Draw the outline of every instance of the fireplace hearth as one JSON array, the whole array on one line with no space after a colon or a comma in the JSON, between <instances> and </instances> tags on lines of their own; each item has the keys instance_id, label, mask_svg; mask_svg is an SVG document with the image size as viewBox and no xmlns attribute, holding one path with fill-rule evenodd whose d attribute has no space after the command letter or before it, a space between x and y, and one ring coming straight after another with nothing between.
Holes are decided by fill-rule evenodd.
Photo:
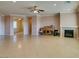
<instances>
[{"instance_id":1,"label":"fireplace hearth","mask_svg":"<svg viewBox=\"0 0 79 59\"><path fill-rule=\"evenodd\" d=\"M69 37L73 38L74 36L74 30L64 30L64 37Z\"/></svg>"}]
</instances>

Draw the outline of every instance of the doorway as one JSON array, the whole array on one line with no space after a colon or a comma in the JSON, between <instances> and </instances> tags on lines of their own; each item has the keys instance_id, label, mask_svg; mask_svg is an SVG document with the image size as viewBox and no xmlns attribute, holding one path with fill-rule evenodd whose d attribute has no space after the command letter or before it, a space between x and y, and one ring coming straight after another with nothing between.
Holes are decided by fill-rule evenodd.
<instances>
[{"instance_id":1,"label":"doorway","mask_svg":"<svg viewBox=\"0 0 79 59\"><path fill-rule=\"evenodd\" d=\"M19 18L15 20L14 19L13 23L14 35L23 35L23 31L24 33L23 28L23 19L21 18Z\"/></svg>"},{"instance_id":2,"label":"doorway","mask_svg":"<svg viewBox=\"0 0 79 59\"><path fill-rule=\"evenodd\" d=\"M28 18L29 26L29 35L32 35L32 17L30 17Z\"/></svg>"}]
</instances>

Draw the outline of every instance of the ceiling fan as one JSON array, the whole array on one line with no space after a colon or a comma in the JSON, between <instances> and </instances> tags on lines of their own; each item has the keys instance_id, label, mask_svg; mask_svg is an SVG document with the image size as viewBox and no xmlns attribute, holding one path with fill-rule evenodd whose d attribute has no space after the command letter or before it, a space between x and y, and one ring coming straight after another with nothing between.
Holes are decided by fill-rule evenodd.
<instances>
[{"instance_id":1,"label":"ceiling fan","mask_svg":"<svg viewBox=\"0 0 79 59\"><path fill-rule=\"evenodd\" d=\"M35 6L27 8L31 11L31 12L36 13L44 12L46 10L44 10L37 8L39 6Z\"/></svg>"}]
</instances>

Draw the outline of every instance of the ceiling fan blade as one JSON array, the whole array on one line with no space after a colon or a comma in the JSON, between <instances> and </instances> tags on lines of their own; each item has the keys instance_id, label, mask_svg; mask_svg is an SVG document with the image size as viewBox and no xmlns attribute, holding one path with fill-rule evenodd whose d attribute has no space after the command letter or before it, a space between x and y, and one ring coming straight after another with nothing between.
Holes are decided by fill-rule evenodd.
<instances>
[{"instance_id":1,"label":"ceiling fan blade","mask_svg":"<svg viewBox=\"0 0 79 59\"><path fill-rule=\"evenodd\" d=\"M40 13L40 11L37 12Z\"/></svg>"},{"instance_id":2,"label":"ceiling fan blade","mask_svg":"<svg viewBox=\"0 0 79 59\"><path fill-rule=\"evenodd\" d=\"M40 10L38 11L44 12L44 10Z\"/></svg>"}]
</instances>

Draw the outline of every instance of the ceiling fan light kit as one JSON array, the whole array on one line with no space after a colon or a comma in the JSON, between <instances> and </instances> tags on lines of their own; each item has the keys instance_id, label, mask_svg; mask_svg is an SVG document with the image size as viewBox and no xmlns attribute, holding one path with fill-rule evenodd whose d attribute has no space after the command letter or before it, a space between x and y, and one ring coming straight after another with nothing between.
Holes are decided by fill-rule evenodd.
<instances>
[{"instance_id":1,"label":"ceiling fan light kit","mask_svg":"<svg viewBox=\"0 0 79 59\"><path fill-rule=\"evenodd\" d=\"M32 11L35 13L39 13L39 12L35 10L36 11Z\"/></svg>"}]
</instances>

